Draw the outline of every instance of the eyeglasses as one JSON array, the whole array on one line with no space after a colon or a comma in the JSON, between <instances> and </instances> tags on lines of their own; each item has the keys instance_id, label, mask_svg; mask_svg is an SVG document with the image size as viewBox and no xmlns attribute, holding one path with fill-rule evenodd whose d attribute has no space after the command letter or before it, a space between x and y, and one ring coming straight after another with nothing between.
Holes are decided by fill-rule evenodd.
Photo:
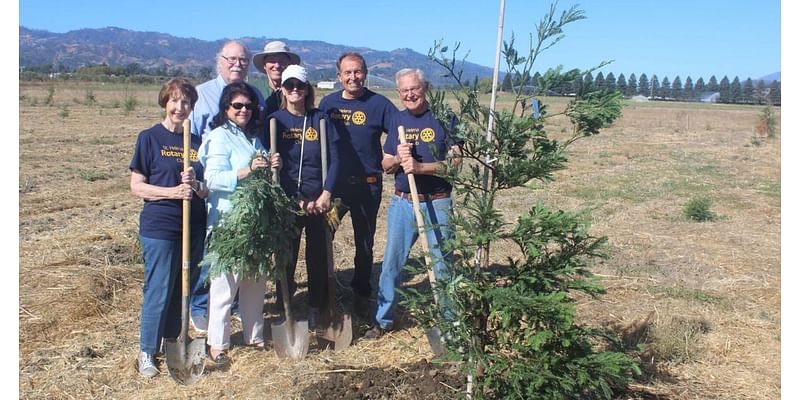
<instances>
[{"instance_id":1,"label":"eyeglasses","mask_svg":"<svg viewBox=\"0 0 800 400\"><path fill-rule=\"evenodd\" d=\"M412 93L419 95L422 91L422 87L420 86L416 86L414 87L399 89L398 87L398 92L402 95L406 95Z\"/></svg>"},{"instance_id":2,"label":"eyeglasses","mask_svg":"<svg viewBox=\"0 0 800 400\"><path fill-rule=\"evenodd\" d=\"M235 56L231 57L227 57L223 55L219 55L227 62L228 65L234 65L238 62L237 61L243 65L248 65L250 62L250 60L246 58L235 57Z\"/></svg>"},{"instance_id":3,"label":"eyeglasses","mask_svg":"<svg viewBox=\"0 0 800 400\"><path fill-rule=\"evenodd\" d=\"M239 110L243 108L243 107L250 111L255 111L258 109L258 105L253 103L249 103L245 104L243 103L235 102L230 104L230 106L236 110Z\"/></svg>"},{"instance_id":4,"label":"eyeglasses","mask_svg":"<svg viewBox=\"0 0 800 400\"><path fill-rule=\"evenodd\" d=\"M287 82L283 84L283 86L287 91L291 91L297 89L298 91L307 89L306 88L307 84L302 82L296 81L287 81Z\"/></svg>"}]
</instances>

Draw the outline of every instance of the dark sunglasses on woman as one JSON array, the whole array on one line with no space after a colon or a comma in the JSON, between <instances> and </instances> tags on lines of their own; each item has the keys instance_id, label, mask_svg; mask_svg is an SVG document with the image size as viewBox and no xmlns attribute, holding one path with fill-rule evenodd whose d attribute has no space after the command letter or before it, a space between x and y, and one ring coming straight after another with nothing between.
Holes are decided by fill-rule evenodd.
<instances>
[{"instance_id":1,"label":"dark sunglasses on woman","mask_svg":"<svg viewBox=\"0 0 800 400\"><path fill-rule=\"evenodd\" d=\"M283 84L283 87L290 91L297 89L298 90L305 90L306 88L306 84L302 82L296 81L298 82L292 81L287 81L287 82Z\"/></svg>"},{"instance_id":2,"label":"dark sunglasses on woman","mask_svg":"<svg viewBox=\"0 0 800 400\"><path fill-rule=\"evenodd\" d=\"M230 104L230 106L237 110L239 110L243 108L243 107L251 111L255 111L258 109L258 105L253 103L249 103L245 104L243 103L235 102Z\"/></svg>"}]
</instances>

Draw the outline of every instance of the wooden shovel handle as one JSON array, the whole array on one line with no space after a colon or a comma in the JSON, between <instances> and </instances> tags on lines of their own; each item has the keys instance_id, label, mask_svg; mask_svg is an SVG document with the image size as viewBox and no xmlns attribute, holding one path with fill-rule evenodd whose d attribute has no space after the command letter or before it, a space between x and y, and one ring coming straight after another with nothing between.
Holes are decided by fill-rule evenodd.
<instances>
[{"instance_id":1,"label":"wooden shovel handle","mask_svg":"<svg viewBox=\"0 0 800 400\"><path fill-rule=\"evenodd\" d=\"M428 255L430 251L425 230L425 222L421 210L414 173L407 173L407 177L411 192L412 202L414 210L419 237L422 243L425 254L426 270L432 287L435 286L436 279L432 269L433 267ZM398 128L399 141L402 145L407 143L404 126L400 125ZM438 302L435 289L434 291L434 300Z\"/></svg>"},{"instance_id":2,"label":"wooden shovel handle","mask_svg":"<svg viewBox=\"0 0 800 400\"><path fill-rule=\"evenodd\" d=\"M270 118L269 123L269 129L270 151L270 155L277 153L277 122L275 118ZM272 168L272 173L273 181L277 183L278 181L278 168Z\"/></svg>"}]
</instances>

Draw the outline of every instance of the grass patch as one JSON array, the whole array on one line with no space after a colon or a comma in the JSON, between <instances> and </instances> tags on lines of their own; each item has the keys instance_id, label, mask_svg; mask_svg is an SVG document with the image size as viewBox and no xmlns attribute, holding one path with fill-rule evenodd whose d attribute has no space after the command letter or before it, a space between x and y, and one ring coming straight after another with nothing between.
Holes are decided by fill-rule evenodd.
<instances>
[{"instance_id":1,"label":"grass patch","mask_svg":"<svg viewBox=\"0 0 800 400\"><path fill-rule=\"evenodd\" d=\"M89 144L94 145L111 145L116 144L116 141L108 138L94 138L89 141Z\"/></svg>"},{"instance_id":2,"label":"grass patch","mask_svg":"<svg viewBox=\"0 0 800 400\"><path fill-rule=\"evenodd\" d=\"M127 115L131 112L135 110L138 105L138 102L134 97L128 96L125 100L123 104L123 111L125 115Z\"/></svg>"},{"instance_id":3,"label":"grass patch","mask_svg":"<svg viewBox=\"0 0 800 400\"><path fill-rule=\"evenodd\" d=\"M647 317L632 321L624 326L618 326L617 330L625 348L636 352L645 363L675 362L686 362L696 360L703 350L701 343L702 335L710 331L710 324L707 320L699 318L688 318L677 316L671 316L664 319L655 319L655 312L651 312Z\"/></svg>"},{"instance_id":4,"label":"grass patch","mask_svg":"<svg viewBox=\"0 0 800 400\"><path fill-rule=\"evenodd\" d=\"M758 191L769 195L776 196L780 197L781 191L781 185L780 181L775 181L771 182L763 183L758 187Z\"/></svg>"},{"instance_id":5,"label":"grass patch","mask_svg":"<svg viewBox=\"0 0 800 400\"><path fill-rule=\"evenodd\" d=\"M725 300L723 297L707 293L700 290L689 289L680 287L653 287L649 289L649 292L657 294L664 294L672 298L711 304L722 304Z\"/></svg>"},{"instance_id":6,"label":"grass patch","mask_svg":"<svg viewBox=\"0 0 800 400\"><path fill-rule=\"evenodd\" d=\"M86 181L91 182L102 180L110 179L110 174L104 172L87 170L79 170L77 173L80 178Z\"/></svg>"},{"instance_id":7,"label":"grass patch","mask_svg":"<svg viewBox=\"0 0 800 400\"><path fill-rule=\"evenodd\" d=\"M714 221L717 217L711 210L712 200L706 197L695 197L685 204L683 210L683 214L687 219L698 222Z\"/></svg>"},{"instance_id":8,"label":"grass patch","mask_svg":"<svg viewBox=\"0 0 800 400\"><path fill-rule=\"evenodd\" d=\"M698 359L703 350L701 343L702 335L710 331L710 323L703 319L693 319L681 317L672 317L663 323L657 323L648 328L646 340L647 342L645 354L651 359L676 362L688 362Z\"/></svg>"}]
</instances>

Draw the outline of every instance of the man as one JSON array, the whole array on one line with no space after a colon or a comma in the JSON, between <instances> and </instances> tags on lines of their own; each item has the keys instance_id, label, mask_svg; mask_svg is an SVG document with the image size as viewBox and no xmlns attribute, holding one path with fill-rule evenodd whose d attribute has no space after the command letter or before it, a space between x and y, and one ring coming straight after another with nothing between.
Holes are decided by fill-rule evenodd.
<instances>
[{"instance_id":1,"label":"man","mask_svg":"<svg viewBox=\"0 0 800 400\"><path fill-rule=\"evenodd\" d=\"M271 41L266 44L263 51L253 56L253 65L260 71L266 75L267 79L269 94L267 94L266 105L264 115L267 116L280 108L282 93L280 89L282 73L288 65L299 65L301 61L298 55L290 51L289 47L283 41Z\"/></svg>"},{"instance_id":2,"label":"man","mask_svg":"<svg viewBox=\"0 0 800 400\"><path fill-rule=\"evenodd\" d=\"M389 132L389 124L398 110L387 98L372 91L364 86L368 71L364 58L358 53L348 52L341 55L337 61L337 76L344 89L331 93L320 101L320 109L325 111L336 130L340 139L338 143L340 164L339 177L334 192L349 209L354 233L355 247L354 267L355 271L351 284L354 294L353 304L355 313L360 316L366 316L369 298L372 291L370 281L373 259L373 249L377 215L379 210L382 192L382 172L381 161L383 157L380 138L383 132Z\"/></svg>"},{"instance_id":3,"label":"man","mask_svg":"<svg viewBox=\"0 0 800 400\"><path fill-rule=\"evenodd\" d=\"M397 91L405 108L394 120L384 146L383 168L386 173L395 173L395 193L388 208L387 237L378 291L375 318L376 325L365 334L365 339L376 339L392 328L394 320L393 311L397 301L396 290L401 282L401 274L411 249L418 236L418 232L407 174L414 174L422 213L426 222L425 230L436 279L447 279L452 253L442 254L440 249L445 241L453 235L449 225L449 216L452 210L451 190L452 186L448 181L437 175L443 173L448 162L456 165L461 163L460 145L456 143L431 112L426 97L429 85L421 70L405 68L396 73ZM398 137L398 126L404 126L407 143L401 144ZM446 304L446 299L439 295L439 301ZM448 153L453 157L448 161Z\"/></svg>"},{"instance_id":4,"label":"man","mask_svg":"<svg viewBox=\"0 0 800 400\"><path fill-rule=\"evenodd\" d=\"M247 76L250 59L249 52L243 43L234 39L223 44L216 56L216 67L218 74L216 78L201 84L197 86L198 99L190 116L192 134L205 138L206 134L212 130L210 124L215 115L219 112L219 101L224 87L231 83L245 81ZM208 301L208 287L205 282L208 271L208 264L201 264L199 269L193 270L191 276L192 293L191 298L191 316L190 320L194 329L201 333L207 331ZM259 100L259 105L262 111L265 106L264 98L260 91L254 88ZM237 308L236 302L233 308Z\"/></svg>"},{"instance_id":5,"label":"man","mask_svg":"<svg viewBox=\"0 0 800 400\"><path fill-rule=\"evenodd\" d=\"M218 74L216 78L201 84L197 86L198 100L190 116L193 134L203 136L212 129L210 124L214 116L219 112L218 105L223 88L227 85L234 82L246 81L250 60L250 53L242 42L232 39L224 44L216 56L216 69ZM265 102L261 92L256 90L261 110L265 109Z\"/></svg>"}]
</instances>

